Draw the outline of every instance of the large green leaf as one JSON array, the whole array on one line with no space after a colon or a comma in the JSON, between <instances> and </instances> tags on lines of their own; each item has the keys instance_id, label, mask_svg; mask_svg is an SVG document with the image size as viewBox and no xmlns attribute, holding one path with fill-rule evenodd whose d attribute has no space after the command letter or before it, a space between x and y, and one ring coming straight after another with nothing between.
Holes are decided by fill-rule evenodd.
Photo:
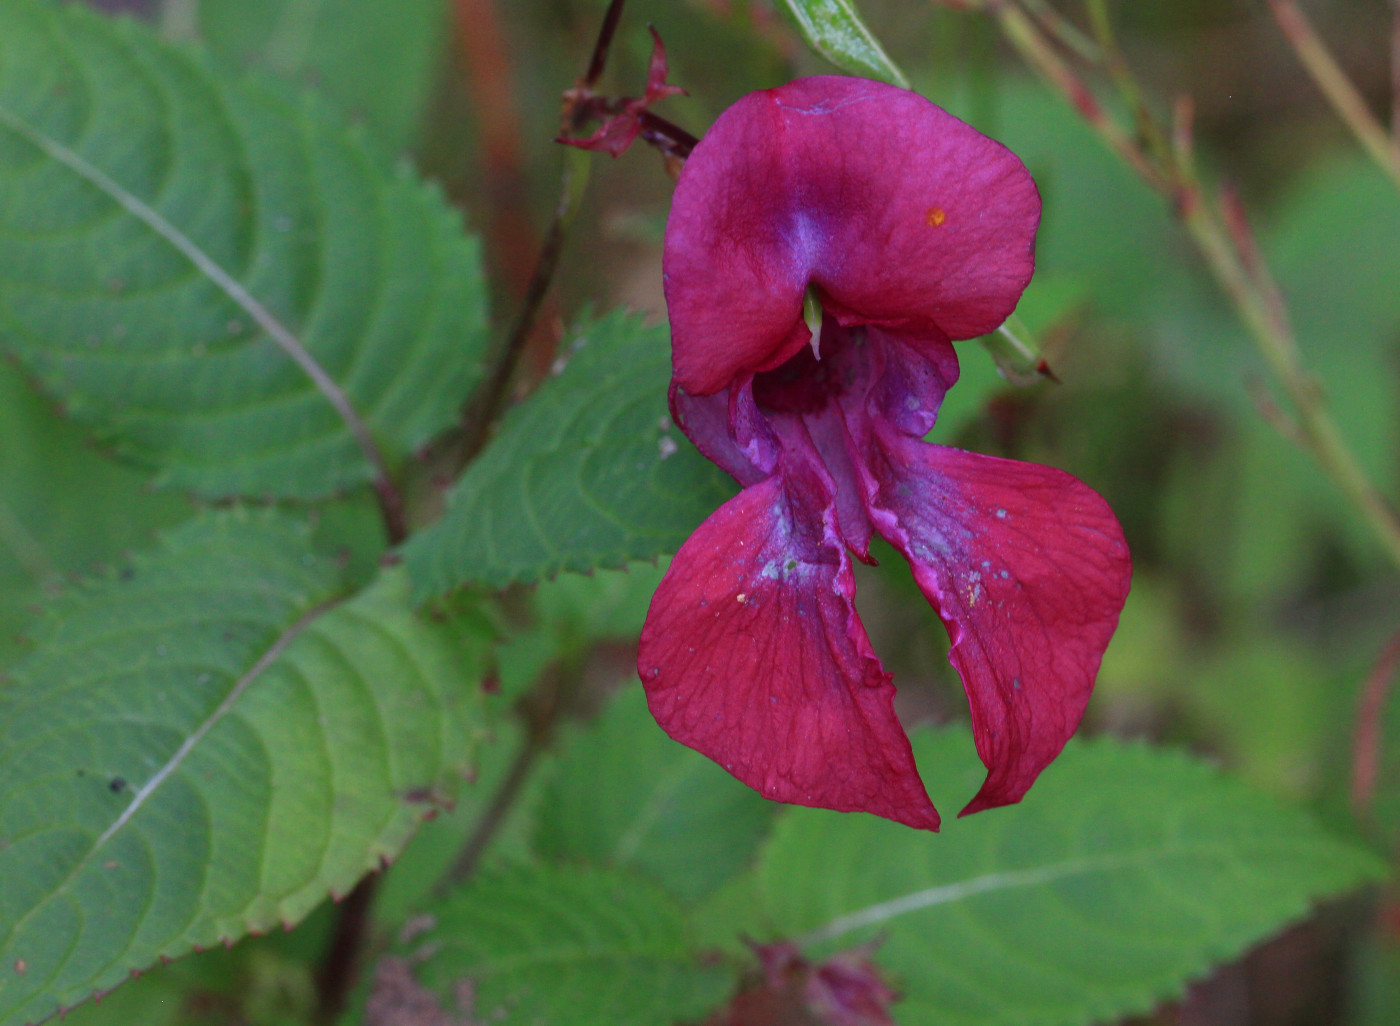
<instances>
[{"instance_id":1,"label":"large green leaf","mask_svg":"<svg viewBox=\"0 0 1400 1026\"><path fill-rule=\"evenodd\" d=\"M82 444L81 431L52 411L12 364L0 360L0 670L17 654L16 638L42 598L73 575L92 569L97 562L121 556L127 546L148 544L152 530L170 525L189 515L189 504L176 495L147 493L142 474L114 463Z\"/></svg>"},{"instance_id":2,"label":"large green leaf","mask_svg":"<svg viewBox=\"0 0 1400 1026\"><path fill-rule=\"evenodd\" d=\"M38 632L36 648L0 690L0 962L22 970L0 974L0 1024L40 1020L159 960L298 920L329 893L345 893L361 876L398 852L422 817L453 797L475 741L479 654L461 623L426 623L408 609L406 580L397 572L355 598L340 602L334 562L311 554L306 530L279 519L226 514L192 520L130 569L61 600Z\"/></svg>"},{"instance_id":3,"label":"large green leaf","mask_svg":"<svg viewBox=\"0 0 1400 1026\"><path fill-rule=\"evenodd\" d=\"M1310 902L1337 895L1385 874L1384 864L1368 852L1328 836L1301 812L1278 805L1183 755L1107 740L1072 744L1019 806L946 822L941 836L927 835L872 817L796 809L785 814L763 853L754 887L761 909L747 927L798 939L810 952L821 953L881 938L876 960L895 973L904 998L895 1011L902 1025L1066 1026L1109 1020L1145 1010L1181 992L1186 982L1306 913ZM921 771L941 805L956 805L974 792L984 772L964 731L914 735Z\"/></svg>"},{"instance_id":4,"label":"large green leaf","mask_svg":"<svg viewBox=\"0 0 1400 1026\"><path fill-rule=\"evenodd\" d=\"M481 373L485 304L478 251L438 193L407 170L382 168L361 135L347 131L318 102L296 100L269 77L232 80L199 55L162 44L134 21L110 22L79 6L8 0L0 9L0 346L17 354L72 413L127 454L161 469L164 482L211 495L323 496L391 471L416 447L447 424Z\"/></svg>"},{"instance_id":5,"label":"large green leaf","mask_svg":"<svg viewBox=\"0 0 1400 1026\"><path fill-rule=\"evenodd\" d=\"M635 680L617 696L600 721L574 738L568 752L555 767L541 807L537 848L549 857L636 867L683 899L697 899L717 887L751 860L778 807L725 773L717 764L665 736L649 713L641 685Z\"/></svg>"},{"instance_id":6,"label":"large green leaf","mask_svg":"<svg viewBox=\"0 0 1400 1026\"><path fill-rule=\"evenodd\" d=\"M445 0L198 0L197 4L165 4L166 12L192 11L194 24L183 25L168 12L167 29L178 33L195 32L218 52L245 63L266 67L295 80L312 84L353 117L362 117L380 139L396 151L413 143L442 54L448 16Z\"/></svg>"},{"instance_id":7,"label":"large green leaf","mask_svg":"<svg viewBox=\"0 0 1400 1026\"><path fill-rule=\"evenodd\" d=\"M617 871L543 866L518 869L481 877L434 910L434 925L411 942L425 961L416 974L427 987L441 995L444 1007L455 1008L463 992L474 996L474 1013L484 1022L538 1026L644 1026L695 1019L718 1003L735 981L722 967L704 964L692 949L690 928L676 901L645 878Z\"/></svg>"},{"instance_id":8,"label":"large green leaf","mask_svg":"<svg viewBox=\"0 0 1400 1026\"><path fill-rule=\"evenodd\" d=\"M418 593L438 593L469 582L495 586L539 580L565 570L583 571L674 552L701 520L735 491L729 478L702 458L671 424L665 404L670 371L666 329L647 326L634 317L618 312L574 328L566 367L505 419L497 436L452 489L445 518L410 541L404 553Z\"/></svg>"}]
</instances>

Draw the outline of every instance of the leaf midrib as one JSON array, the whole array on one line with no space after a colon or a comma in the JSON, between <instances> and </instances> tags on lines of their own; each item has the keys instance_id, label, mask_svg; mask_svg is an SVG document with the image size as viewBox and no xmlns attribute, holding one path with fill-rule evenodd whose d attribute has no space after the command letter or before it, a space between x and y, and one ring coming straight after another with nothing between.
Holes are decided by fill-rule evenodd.
<instances>
[{"instance_id":1,"label":"leaf midrib","mask_svg":"<svg viewBox=\"0 0 1400 1026\"><path fill-rule=\"evenodd\" d=\"M74 865L71 870L22 916L14 922L6 935L0 941L1 948L41 909L56 896L66 890L96 857L98 853L144 806L152 794L175 772L204 737L230 713L247 690L286 650L292 643L320 619L345 601L342 596L321 603L304 613L289 627L278 636L266 650L234 684L228 694L161 767L137 790L129 804Z\"/></svg>"},{"instance_id":2,"label":"leaf midrib","mask_svg":"<svg viewBox=\"0 0 1400 1026\"><path fill-rule=\"evenodd\" d=\"M856 930L889 922L902 916L984 894L1040 885L1082 874L1146 867L1163 859L1186 857L1223 857L1234 863L1241 861L1238 851L1221 844L1168 847L1111 855L1072 859L1030 869L988 873L907 893L846 913L798 937L797 944L804 947L832 940ZM1290 842L1277 840L1271 847L1287 847ZM1309 846L1300 842L1295 845L1303 849Z\"/></svg>"},{"instance_id":3,"label":"leaf midrib","mask_svg":"<svg viewBox=\"0 0 1400 1026\"><path fill-rule=\"evenodd\" d=\"M387 464L367 425L343 390L319 363L302 342L235 278L189 237L157 211L77 153L31 124L0 103L0 123L98 190L142 223L194 265L207 279L256 323L310 379L345 423L377 477L385 481L390 480Z\"/></svg>"}]
</instances>

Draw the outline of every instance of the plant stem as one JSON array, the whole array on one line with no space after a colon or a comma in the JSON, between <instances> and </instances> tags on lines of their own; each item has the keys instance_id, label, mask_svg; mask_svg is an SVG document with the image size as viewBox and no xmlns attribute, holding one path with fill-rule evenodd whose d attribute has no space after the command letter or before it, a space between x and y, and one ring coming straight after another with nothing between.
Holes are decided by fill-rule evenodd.
<instances>
[{"instance_id":1,"label":"plant stem","mask_svg":"<svg viewBox=\"0 0 1400 1026\"><path fill-rule=\"evenodd\" d=\"M1391 130L1392 146L1400 154L1400 0L1391 0L1395 9L1392 20L1390 63L1391 79Z\"/></svg>"},{"instance_id":2,"label":"plant stem","mask_svg":"<svg viewBox=\"0 0 1400 1026\"><path fill-rule=\"evenodd\" d=\"M1400 568L1400 521L1346 444L1329 413L1317 382L1304 366L1282 299L1249 233L1240 204L1227 193L1221 212L1211 208L1190 158L1190 131L1182 104L1177 130L1165 133L1140 101L1140 91L1124 61L1111 73L1128 103L1134 107L1152 151L1147 151L1107 115L1087 87L1064 62L1038 28L1011 0L992 9L1009 41L1047 82L1060 91L1103 140L1154 189L1170 199L1213 274L1238 310L1266 364L1293 405L1298 439L1371 527L1391 560ZM1115 47L1102 0L1088 0L1100 46L1108 56ZM1271 0L1276 9L1292 0Z\"/></svg>"},{"instance_id":3,"label":"plant stem","mask_svg":"<svg viewBox=\"0 0 1400 1026\"><path fill-rule=\"evenodd\" d=\"M509 405L511 383L528 348L531 334L553 280L569 225L580 201L587 178L588 163L572 150L567 150L561 175L560 189L553 216L523 296L519 313L486 384L463 411L464 437L459 447L458 469L468 463L485 445L491 426ZM568 96L580 90L591 90L603 73L612 42L625 5L625 0L610 0L584 75L566 96L564 118L567 123L573 113ZM457 0L457 10L464 33L469 26L462 12L485 5L486 0ZM575 127L565 123L565 132Z\"/></svg>"},{"instance_id":4,"label":"plant stem","mask_svg":"<svg viewBox=\"0 0 1400 1026\"><path fill-rule=\"evenodd\" d=\"M1367 105L1364 99L1293 0L1270 0L1270 6L1284 34L1300 60L1328 101L1370 155L1400 187L1400 139L1389 134ZM1400 98L1400 72L1396 72L1396 51L1400 51L1400 6L1397 6L1397 25L1392 43L1392 59L1396 96Z\"/></svg>"},{"instance_id":5,"label":"plant stem","mask_svg":"<svg viewBox=\"0 0 1400 1026\"><path fill-rule=\"evenodd\" d=\"M1351 803L1354 812L1363 819L1369 816L1380 762L1381 750L1381 730L1386 702L1400 670L1400 631L1390 639L1366 679L1358 705L1354 733L1351 790Z\"/></svg>"},{"instance_id":6,"label":"plant stem","mask_svg":"<svg viewBox=\"0 0 1400 1026\"><path fill-rule=\"evenodd\" d=\"M1164 184L1158 171L1147 159L1130 135L1108 116L1090 90L1061 57L1023 10L1013 3L1007 2L994 7L994 13L1005 35L1027 63L1068 99L1075 109L1108 144L1112 150L1153 187L1160 190Z\"/></svg>"},{"instance_id":7,"label":"plant stem","mask_svg":"<svg viewBox=\"0 0 1400 1026\"><path fill-rule=\"evenodd\" d=\"M524 739L499 787L452 865L439 881L434 890L436 896L441 897L454 885L462 883L474 873L487 847L505 821L529 776L536 760L546 746L545 741L532 731Z\"/></svg>"},{"instance_id":8,"label":"plant stem","mask_svg":"<svg viewBox=\"0 0 1400 1026\"><path fill-rule=\"evenodd\" d=\"M315 975L317 1003L313 1017L316 1026L330 1026L344 1013L350 993L359 976L371 920L370 915L381 877L377 872L362 879L340 902L330 942Z\"/></svg>"},{"instance_id":9,"label":"plant stem","mask_svg":"<svg viewBox=\"0 0 1400 1026\"><path fill-rule=\"evenodd\" d=\"M1165 134L1148 108L1124 54L1119 46L1109 13L1106 0L1086 0L1093 33L1102 53L1101 63L1105 67L1127 108L1131 112L1140 138L1145 142L1148 151L1161 166L1171 165L1170 147Z\"/></svg>"},{"instance_id":10,"label":"plant stem","mask_svg":"<svg viewBox=\"0 0 1400 1026\"><path fill-rule=\"evenodd\" d=\"M1061 15L1045 0L1023 0L1023 6L1026 12L1062 46L1074 53L1081 59L1090 64L1097 64L1102 62L1102 53L1097 43L1088 37L1078 28L1066 18Z\"/></svg>"},{"instance_id":11,"label":"plant stem","mask_svg":"<svg viewBox=\"0 0 1400 1026\"><path fill-rule=\"evenodd\" d=\"M435 887L435 894L440 897L453 886L462 882L474 873L489 844L505 821L528 779L537 759L553 742L557 722L572 706L582 678L580 662L566 660L540 676L530 692L518 703L516 711L523 722L524 736L511 764L450 869L445 872Z\"/></svg>"},{"instance_id":12,"label":"plant stem","mask_svg":"<svg viewBox=\"0 0 1400 1026\"><path fill-rule=\"evenodd\" d=\"M532 330L549 289L562 252L569 220L581 188L575 177L581 162L571 153L566 155L561 175L560 192L552 220L514 326L499 354L486 384L464 413L464 438L460 447L458 467L465 466L486 444L492 423L509 407L511 396L510 386L528 346Z\"/></svg>"},{"instance_id":13,"label":"plant stem","mask_svg":"<svg viewBox=\"0 0 1400 1026\"><path fill-rule=\"evenodd\" d=\"M1216 277L1238 309L1268 366L1292 402L1299 437L1317 462L1371 526L1395 565L1400 566L1400 522L1354 457L1326 409L1321 390L1312 375L1305 368L1280 300L1271 289L1261 288L1240 257L1237 245L1197 192L1182 212L1185 225Z\"/></svg>"},{"instance_id":14,"label":"plant stem","mask_svg":"<svg viewBox=\"0 0 1400 1026\"><path fill-rule=\"evenodd\" d=\"M467 90L480 141L480 160L485 192L481 206L488 249L500 286L513 301L525 293L538 246L538 234L533 222L526 171L527 163L520 132L522 122L511 52L496 0L451 0L454 40L460 77Z\"/></svg>"}]
</instances>

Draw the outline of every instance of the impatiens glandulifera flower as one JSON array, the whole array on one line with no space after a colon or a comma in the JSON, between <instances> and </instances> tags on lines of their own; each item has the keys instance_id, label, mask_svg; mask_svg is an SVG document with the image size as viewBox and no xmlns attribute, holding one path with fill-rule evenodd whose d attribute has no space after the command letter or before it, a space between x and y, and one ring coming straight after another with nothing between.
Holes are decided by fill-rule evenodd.
<instances>
[{"instance_id":1,"label":"impatiens glandulifera flower","mask_svg":"<svg viewBox=\"0 0 1400 1026\"><path fill-rule=\"evenodd\" d=\"M989 775L963 814L1017 802L1077 729L1128 590L1131 564L1119 525L1102 497L1068 474L1048 467L969 453L923 442L959 369L951 341L991 332L1011 313L1032 274L1040 201L1030 174L1012 153L916 94L860 78L817 77L746 96L723 114L699 143L681 173L666 231L663 270L673 341L672 415L699 450L737 479L743 490L709 517L680 549L653 598L641 638L638 667L654 717L673 738L702 752L770 799L847 811L860 810L933 831L940 825L893 707L894 686L874 654L855 608L851 554L868 563L872 534L882 536L910 562L917 584L950 632L952 661L970 700L976 747ZM810 296L824 313L815 338L803 313Z\"/></svg>"}]
</instances>

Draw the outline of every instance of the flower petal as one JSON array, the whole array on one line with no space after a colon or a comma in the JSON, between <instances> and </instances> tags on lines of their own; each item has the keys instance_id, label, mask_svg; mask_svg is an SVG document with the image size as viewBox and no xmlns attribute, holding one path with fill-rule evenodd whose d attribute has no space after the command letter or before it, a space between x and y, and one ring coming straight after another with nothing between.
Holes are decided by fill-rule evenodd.
<instances>
[{"instance_id":1,"label":"flower petal","mask_svg":"<svg viewBox=\"0 0 1400 1026\"><path fill-rule=\"evenodd\" d=\"M884 458L869 463L878 485L871 511L876 530L909 559L919 587L943 619L953 643L950 658L961 677L970 702L977 749L989 772L982 788L961 814L1017 802L1077 729L1130 585L1131 565L1120 526L1104 500L1085 484L1055 468L979 455L926 444L877 427Z\"/></svg>"},{"instance_id":2,"label":"flower petal","mask_svg":"<svg viewBox=\"0 0 1400 1026\"><path fill-rule=\"evenodd\" d=\"M703 753L769 799L846 811L866 811L920 828L936 830L940 821L920 781L909 743L893 709L894 687L873 653L853 605L854 583L849 558L836 536L835 511L822 505L811 481L795 481L792 473L751 485L709 517L678 552L653 598L641 638L638 665L653 715L671 737Z\"/></svg>"},{"instance_id":3,"label":"flower petal","mask_svg":"<svg viewBox=\"0 0 1400 1026\"><path fill-rule=\"evenodd\" d=\"M668 396L673 421L705 457L735 478L744 487L769 477L777 466L781 451L780 441L755 404L751 380L738 380L726 392L704 396L694 396L684 392L673 382Z\"/></svg>"},{"instance_id":4,"label":"flower petal","mask_svg":"<svg viewBox=\"0 0 1400 1026\"><path fill-rule=\"evenodd\" d=\"M776 366L810 341L801 308L808 283L817 285L827 312L844 324L877 324L918 334L968 339L993 329L1010 314L1031 275L1040 201L1028 172L1013 153L914 93L867 80L826 75L747 95L721 115L688 159L677 187L667 228L663 267L673 338L676 381L693 395L717 392L742 372L758 372Z\"/></svg>"}]
</instances>

